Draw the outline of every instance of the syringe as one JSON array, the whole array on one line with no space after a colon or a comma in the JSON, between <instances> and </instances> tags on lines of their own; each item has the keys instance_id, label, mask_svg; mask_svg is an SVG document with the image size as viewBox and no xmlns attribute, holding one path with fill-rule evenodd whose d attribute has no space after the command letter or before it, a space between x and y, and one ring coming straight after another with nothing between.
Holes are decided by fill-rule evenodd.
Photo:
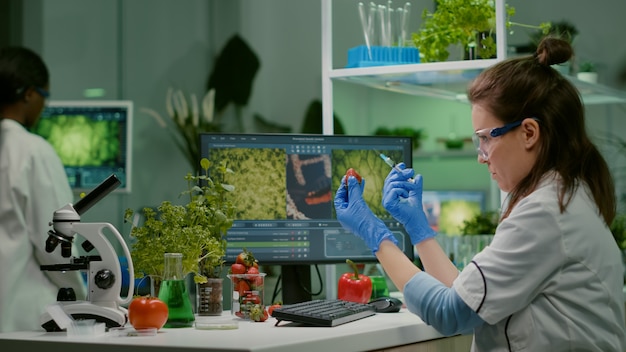
<instances>
[{"instance_id":1,"label":"syringe","mask_svg":"<svg viewBox=\"0 0 626 352\"><path fill-rule=\"evenodd\" d=\"M384 154L385 153L379 153L379 155L384 162L389 166L399 172L401 172L402 171L392 159ZM413 178L409 178L408 181L412 183L414 182Z\"/></svg>"}]
</instances>

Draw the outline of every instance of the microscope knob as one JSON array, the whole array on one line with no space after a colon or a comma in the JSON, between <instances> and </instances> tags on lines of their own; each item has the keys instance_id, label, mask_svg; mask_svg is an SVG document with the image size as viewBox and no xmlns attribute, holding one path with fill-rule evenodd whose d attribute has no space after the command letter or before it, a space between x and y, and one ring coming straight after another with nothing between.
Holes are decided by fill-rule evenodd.
<instances>
[{"instance_id":1,"label":"microscope knob","mask_svg":"<svg viewBox=\"0 0 626 352\"><path fill-rule=\"evenodd\" d=\"M101 289L107 289L112 287L115 282L115 276L111 270L107 269L103 269L99 271L95 275L94 279L96 286L100 288Z\"/></svg>"}]
</instances>

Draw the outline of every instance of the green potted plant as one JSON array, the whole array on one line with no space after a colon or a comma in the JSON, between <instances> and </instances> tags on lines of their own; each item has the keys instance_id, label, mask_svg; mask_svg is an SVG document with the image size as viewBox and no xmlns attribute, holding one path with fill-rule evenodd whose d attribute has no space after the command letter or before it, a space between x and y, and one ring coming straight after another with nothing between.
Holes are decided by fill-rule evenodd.
<instances>
[{"instance_id":1,"label":"green potted plant","mask_svg":"<svg viewBox=\"0 0 626 352\"><path fill-rule=\"evenodd\" d=\"M418 32L411 35L415 45L419 50L423 62L443 61L447 60L450 54L449 49L451 45L460 44L463 50L473 49L480 58L491 58L496 52L496 45L493 35L495 24L495 9L492 0L436 0L437 4L434 13L425 9L422 14L423 22ZM506 25L508 29L514 25L529 28L538 28L543 32L547 33L550 27L550 23L543 23L538 26L528 25L509 21L516 11L513 7L506 5Z\"/></svg>"},{"instance_id":2,"label":"green potted plant","mask_svg":"<svg viewBox=\"0 0 626 352\"><path fill-rule=\"evenodd\" d=\"M493 235L499 223L499 213L495 211L486 211L476 215L472 218L468 220L463 221L463 225L460 230L461 235Z\"/></svg>"},{"instance_id":3,"label":"green potted plant","mask_svg":"<svg viewBox=\"0 0 626 352\"><path fill-rule=\"evenodd\" d=\"M591 83L597 83L598 79L598 74L594 63L590 61L583 61L578 67L577 77L579 80Z\"/></svg>"},{"instance_id":4,"label":"green potted plant","mask_svg":"<svg viewBox=\"0 0 626 352\"><path fill-rule=\"evenodd\" d=\"M411 137L413 145L412 146L414 150L419 149L422 140L427 138L427 136L424 129L416 129L409 127L399 127L395 128L379 127L374 131L374 135L381 136L402 136Z\"/></svg>"},{"instance_id":5,"label":"green potted plant","mask_svg":"<svg viewBox=\"0 0 626 352\"><path fill-rule=\"evenodd\" d=\"M618 214L612 223L610 228L618 246L622 251L626 251L626 214Z\"/></svg>"},{"instance_id":6,"label":"green potted plant","mask_svg":"<svg viewBox=\"0 0 626 352\"><path fill-rule=\"evenodd\" d=\"M226 248L226 231L232 226L235 209L234 205L227 199L227 194L234 191L234 187L226 183L226 175L233 172L223 163L213 166L208 159L202 159L200 163L204 174L196 176L189 173L185 176L188 189L180 194L189 198L185 205L176 205L169 201L163 201L156 210L152 208L143 208L144 222L139 226L134 226L131 231L131 253L135 271L135 277L150 277L157 287L164 268L164 253L183 253L183 270L185 274L193 273L195 282L200 285L205 284L211 279L220 279ZM125 220L129 220L135 215L132 209L126 209ZM209 168L214 177L209 177ZM218 308L221 315L221 301Z\"/></svg>"}]
</instances>

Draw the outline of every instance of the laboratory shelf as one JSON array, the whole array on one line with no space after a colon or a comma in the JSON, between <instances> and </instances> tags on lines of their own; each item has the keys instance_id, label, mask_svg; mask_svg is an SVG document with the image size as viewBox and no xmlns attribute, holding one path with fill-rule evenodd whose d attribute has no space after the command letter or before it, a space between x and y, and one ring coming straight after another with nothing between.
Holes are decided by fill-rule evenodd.
<instances>
[{"instance_id":1,"label":"laboratory shelf","mask_svg":"<svg viewBox=\"0 0 626 352\"><path fill-rule=\"evenodd\" d=\"M467 102L466 90L469 83L484 69L498 62L495 58L486 60L471 60L373 67L357 68L334 69L329 72L329 77L334 81L343 81L373 88L399 93L463 102ZM626 103L626 92L598 84L582 81L572 76L566 75L566 78L572 82L580 92L585 105L616 104Z\"/></svg>"},{"instance_id":2,"label":"laboratory shelf","mask_svg":"<svg viewBox=\"0 0 626 352\"><path fill-rule=\"evenodd\" d=\"M330 70L329 77L335 81L342 81L394 92L456 101L467 102L467 98L465 93L468 83L473 79L485 68L494 64L499 60L493 59L485 60L471 60L385 66L361 68L338 69Z\"/></svg>"},{"instance_id":3,"label":"laboratory shelf","mask_svg":"<svg viewBox=\"0 0 626 352\"><path fill-rule=\"evenodd\" d=\"M617 104L622 104L626 103L626 91L616 89L603 85L582 81L572 76L566 75L566 76L576 87L579 91L585 105Z\"/></svg>"}]
</instances>

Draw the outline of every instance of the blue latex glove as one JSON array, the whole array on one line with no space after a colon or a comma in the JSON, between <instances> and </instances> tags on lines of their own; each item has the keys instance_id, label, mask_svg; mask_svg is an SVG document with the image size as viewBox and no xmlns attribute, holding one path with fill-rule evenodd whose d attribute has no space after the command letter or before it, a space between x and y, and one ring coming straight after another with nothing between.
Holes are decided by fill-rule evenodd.
<instances>
[{"instance_id":1,"label":"blue latex glove","mask_svg":"<svg viewBox=\"0 0 626 352\"><path fill-rule=\"evenodd\" d=\"M348 187L345 183L346 175L341 179L341 184L336 194L334 202L338 220L344 228L348 230L365 241L366 245L375 253L378 251L380 243L384 240L389 240L398 245L397 240L383 222L372 213L362 197L363 190L365 185L365 178L360 184L354 176L348 177Z\"/></svg>"},{"instance_id":2,"label":"blue latex glove","mask_svg":"<svg viewBox=\"0 0 626 352\"><path fill-rule=\"evenodd\" d=\"M404 163L399 163L395 169L394 167L385 180L383 190L383 198L382 202L385 209L397 220L403 224L411 239L412 244L416 245L426 239L434 237L436 233L429 225L427 218L423 210L422 197L422 175L417 175L412 181L411 179L414 175L414 170L405 168Z\"/></svg>"}]
</instances>

